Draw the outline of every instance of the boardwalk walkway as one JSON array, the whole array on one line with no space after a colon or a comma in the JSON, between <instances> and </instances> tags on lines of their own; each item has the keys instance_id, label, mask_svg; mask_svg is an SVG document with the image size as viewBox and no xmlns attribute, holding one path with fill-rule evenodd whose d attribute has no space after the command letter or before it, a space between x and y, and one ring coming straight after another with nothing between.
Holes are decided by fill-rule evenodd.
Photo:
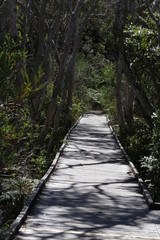
<instances>
[{"instance_id":1,"label":"boardwalk walkway","mask_svg":"<svg viewBox=\"0 0 160 240\"><path fill-rule=\"evenodd\" d=\"M72 132L69 139L68 144L60 158L57 169L53 174L46 185L33 208L24 225L22 226L16 239L21 240L75 240L79 239L92 240L137 240L141 239L145 240L150 239L155 240L160 238L160 211L149 211L136 182L113 137L108 126L104 115L86 114Z\"/></svg>"}]
</instances>

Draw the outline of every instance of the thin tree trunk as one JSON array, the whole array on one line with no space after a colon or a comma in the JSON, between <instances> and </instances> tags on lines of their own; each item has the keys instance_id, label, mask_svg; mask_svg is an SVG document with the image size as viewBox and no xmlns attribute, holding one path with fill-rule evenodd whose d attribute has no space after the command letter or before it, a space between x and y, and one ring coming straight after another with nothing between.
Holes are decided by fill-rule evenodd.
<instances>
[{"instance_id":1,"label":"thin tree trunk","mask_svg":"<svg viewBox=\"0 0 160 240\"><path fill-rule=\"evenodd\" d=\"M40 66L42 62L42 58L44 49L45 37L45 14L46 10L47 2L46 0L43 0L41 7L41 12L39 21L39 25L38 29L39 33L38 41L38 45L36 53L34 65L33 69L32 80L32 84L35 89L37 87L38 73ZM39 98L38 94L37 96L32 98L31 101L32 105L31 106L31 117L33 120L36 116L37 111L38 107L38 105L37 103L39 102L37 98Z\"/></svg>"},{"instance_id":2,"label":"thin tree trunk","mask_svg":"<svg viewBox=\"0 0 160 240\"><path fill-rule=\"evenodd\" d=\"M71 73L69 85L68 92L68 101L66 102L68 102L67 106L69 109L72 108L72 103L73 97L74 87L75 77L75 73L76 59L76 55L73 61L72 72Z\"/></svg>"},{"instance_id":3,"label":"thin tree trunk","mask_svg":"<svg viewBox=\"0 0 160 240\"><path fill-rule=\"evenodd\" d=\"M4 0L0 8L0 43L1 45L4 41L5 36L6 34L7 18L7 9L6 0Z\"/></svg>"},{"instance_id":4,"label":"thin tree trunk","mask_svg":"<svg viewBox=\"0 0 160 240\"><path fill-rule=\"evenodd\" d=\"M149 117L151 118L152 115L154 110L153 109L153 108L148 99L144 91L138 83L138 81L136 82L135 83L134 78L130 69L125 62L124 58L123 61L123 66L124 72L126 76L126 78L129 84L132 85L133 85L133 89L135 94L139 100L144 110L148 116Z\"/></svg>"},{"instance_id":5,"label":"thin tree trunk","mask_svg":"<svg viewBox=\"0 0 160 240\"><path fill-rule=\"evenodd\" d=\"M83 0L79 0L76 7L74 12L72 14L71 18L66 35L66 37L64 43L64 49L60 64L59 71L55 82L54 85L52 96L46 119L44 132L42 134L40 138L41 138L42 141L44 139L52 121L52 119L56 109L57 101L58 96L60 96L62 92L64 77L65 70L67 61L68 60L70 45L72 41L72 37L76 22L80 12L83 4Z\"/></svg>"},{"instance_id":6,"label":"thin tree trunk","mask_svg":"<svg viewBox=\"0 0 160 240\"><path fill-rule=\"evenodd\" d=\"M98 2L98 0L95 0L91 7L88 10L82 22L81 21L81 25L80 29L77 23L76 24L76 30L74 36L75 39L73 40L74 44L74 45L71 57L70 58L65 76L63 92L63 103L58 106L55 114L54 123L54 132L58 128L59 120L57 116L61 117L60 116L63 110L68 111L72 106L72 102L74 89L75 75L75 71L77 54L80 43L82 37L82 33L86 24L87 21L90 15L96 6ZM72 6L72 10L75 9L77 2L77 1L78 0L74 1ZM66 101L67 99L67 103ZM58 116L57 114L58 112Z\"/></svg>"},{"instance_id":7,"label":"thin tree trunk","mask_svg":"<svg viewBox=\"0 0 160 240\"><path fill-rule=\"evenodd\" d=\"M124 104L124 110L125 114L124 112L126 122L128 126L131 126L132 125L133 117L133 105L134 95L133 86L129 85L127 80L125 81L124 92L125 97Z\"/></svg>"},{"instance_id":8,"label":"thin tree trunk","mask_svg":"<svg viewBox=\"0 0 160 240\"><path fill-rule=\"evenodd\" d=\"M7 31L7 27L12 38L16 38L18 36L17 23L16 10L15 5L15 1L13 0L4 0L0 8L0 43L2 44L4 40Z\"/></svg>"},{"instance_id":9,"label":"thin tree trunk","mask_svg":"<svg viewBox=\"0 0 160 240\"><path fill-rule=\"evenodd\" d=\"M22 42L22 48L23 50L26 46L27 41L27 37L29 32L32 20L34 12L33 11L31 15L31 8L34 2L34 0L28 0L26 3L26 5L24 11L24 34Z\"/></svg>"},{"instance_id":10,"label":"thin tree trunk","mask_svg":"<svg viewBox=\"0 0 160 240\"><path fill-rule=\"evenodd\" d=\"M160 22L159 17L156 16L150 6L150 4L148 0L146 0L147 8L150 15L150 16L156 24L157 29L158 33L158 34L159 46L160 44Z\"/></svg>"},{"instance_id":11,"label":"thin tree trunk","mask_svg":"<svg viewBox=\"0 0 160 240\"><path fill-rule=\"evenodd\" d=\"M120 53L117 66L117 73L116 88L116 101L117 113L117 117L118 123L121 129L122 128L123 128L125 124L124 119L122 106L121 91L122 74L122 72L123 69L122 68L121 53Z\"/></svg>"},{"instance_id":12,"label":"thin tree trunk","mask_svg":"<svg viewBox=\"0 0 160 240\"><path fill-rule=\"evenodd\" d=\"M62 4L55 19L55 20L52 25L48 30L48 41L47 41L44 53L44 55L42 63L44 74L40 83L43 84L44 84L43 90L39 92L35 98L34 99L34 115L31 117L33 118L37 120L38 120L40 112L43 106L44 101L48 83L49 83L50 69L50 58L52 46L53 46L56 57L57 51L56 46L53 41L53 36L54 32L58 31L59 28L61 23L60 19L62 14L63 14L64 2L63 0L62 3ZM54 62L54 60L52 57L52 62ZM58 57L59 59L59 56Z\"/></svg>"},{"instance_id":13,"label":"thin tree trunk","mask_svg":"<svg viewBox=\"0 0 160 240\"><path fill-rule=\"evenodd\" d=\"M8 0L7 2L7 6L9 21L9 30L12 37L14 38L18 36L17 25L16 12L15 5L15 1L13 0Z\"/></svg>"},{"instance_id":14,"label":"thin tree trunk","mask_svg":"<svg viewBox=\"0 0 160 240\"><path fill-rule=\"evenodd\" d=\"M91 7L88 10L81 24L80 30L79 28L78 30L78 25L76 26L75 41L72 55L69 63L67 72L65 81L65 85L64 96L66 96L67 89L68 87L68 96L67 105L68 109L73 107L72 106L73 94L74 90L75 74L76 61L78 49L81 41L83 31L85 27L87 21L94 9L97 5L98 4L98 0L95 0ZM75 5L74 6L75 8Z\"/></svg>"},{"instance_id":15,"label":"thin tree trunk","mask_svg":"<svg viewBox=\"0 0 160 240\"><path fill-rule=\"evenodd\" d=\"M64 81L63 98L63 103L65 106L65 102L67 98L67 107L68 109L72 107L72 101L74 88L74 84L75 72L76 60L77 52L73 52L75 53L72 53L72 55L70 59L66 73L65 81ZM67 97L67 93L68 91L68 95Z\"/></svg>"},{"instance_id":16,"label":"thin tree trunk","mask_svg":"<svg viewBox=\"0 0 160 240\"><path fill-rule=\"evenodd\" d=\"M157 100L158 108L160 108L160 88L159 81L160 83L159 79L159 75L153 70L153 74L151 74L151 80L153 84L155 90L157 94Z\"/></svg>"},{"instance_id":17,"label":"thin tree trunk","mask_svg":"<svg viewBox=\"0 0 160 240\"><path fill-rule=\"evenodd\" d=\"M39 25L38 29L39 33L38 42L38 46L37 48L35 60L33 72L32 81L33 85L37 84L36 83L35 79L37 76L39 68L41 63L42 57L44 46L45 30L45 14L46 10L47 2L46 0L43 0L41 7L41 12L39 21Z\"/></svg>"}]
</instances>

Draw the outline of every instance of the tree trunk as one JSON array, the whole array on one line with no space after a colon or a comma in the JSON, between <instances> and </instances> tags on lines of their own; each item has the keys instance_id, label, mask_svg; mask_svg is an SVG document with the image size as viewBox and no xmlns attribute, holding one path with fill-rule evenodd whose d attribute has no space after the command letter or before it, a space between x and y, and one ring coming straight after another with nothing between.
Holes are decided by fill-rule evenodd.
<instances>
[{"instance_id":1,"label":"tree trunk","mask_svg":"<svg viewBox=\"0 0 160 240\"><path fill-rule=\"evenodd\" d=\"M153 84L155 90L157 94L157 102L159 110L160 108L160 93L159 95L160 91L160 86L159 81L160 83L159 78L159 74L158 76L157 71L156 73L154 69L153 72L151 75L151 80Z\"/></svg>"},{"instance_id":2,"label":"tree trunk","mask_svg":"<svg viewBox=\"0 0 160 240\"><path fill-rule=\"evenodd\" d=\"M64 92L64 96L63 98L65 101L67 93L68 91L67 107L68 109L72 107L72 101L74 88L74 84L75 72L76 60L77 52L75 52L72 56L70 60L66 75L65 82Z\"/></svg>"},{"instance_id":3,"label":"tree trunk","mask_svg":"<svg viewBox=\"0 0 160 240\"><path fill-rule=\"evenodd\" d=\"M16 10L15 7L15 1L13 0L7 0L9 1L5 1L7 2L7 6L9 21L9 31L12 37L14 38L18 36L17 25L16 13L15 10Z\"/></svg>"},{"instance_id":4,"label":"tree trunk","mask_svg":"<svg viewBox=\"0 0 160 240\"><path fill-rule=\"evenodd\" d=\"M160 8L160 1L158 0L154 0L153 5L152 9L153 7L153 12L154 12L158 9Z\"/></svg>"},{"instance_id":5,"label":"tree trunk","mask_svg":"<svg viewBox=\"0 0 160 240\"><path fill-rule=\"evenodd\" d=\"M159 17L157 17L154 13L155 10L152 10L152 8L150 6L149 0L146 0L146 3L148 11L150 15L150 16L156 24L157 29L158 33L158 34L159 46L160 44L160 22ZM156 3L156 1L151 1L154 2ZM157 7L157 5L154 6Z\"/></svg>"},{"instance_id":6,"label":"tree trunk","mask_svg":"<svg viewBox=\"0 0 160 240\"><path fill-rule=\"evenodd\" d=\"M32 79L32 84L33 88L36 88L38 84L38 74L40 66L41 66L43 53L44 52L45 34L45 14L47 3L47 1L45 0L43 0L41 7L40 20L39 18L38 32L39 30L38 44L35 59L33 70ZM31 106L31 118L34 120L37 114L38 105L39 99L39 93L37 96L32 98L31 101L32 105Z\"/></svg>"},{"instance_id":7,"label":"tree trunk","mask_svg":"<svg viewBox=\"0 0 160 240\"><path fill-rule=\"evenodd\" d=\"M41 7L41 12L39 21L38 32L39 32L38 43L36 54L34 66L33 71L32 81L33 85L36 85L36 80L35 80L37 76L39 68L41 63L43 52L44 46L45 30L45 14L46 10L47 2L46 0L43 0Z\"/></svg>"},{"instance_id":8,"label":"tree trunk","mask_svg":"<svg viewBox=\"0 0 160 240\"><path fill-rule=\"evenodd\" d=\"M12 38L16 38L18 36L17 23L16 13L15 2L14 0L4 0L0 8L0 43L2 44L4 40L6 33L10 33L10 34Z\"/></svg>"},{"instance_id":9,"label":"tree trunk","mask_svg":"<svg viewBox=\"0 0 160 240\"><path fill-rule=\"evenodd\" d=\"M119 55L117 67L117 73L116 88L116 101L117 113L117 117L118 123L121 129L122 128L123 128L125 124L124 119L122 105L121 93L121 89L122 73L122 68L121 53Z\"/></svg>"},{"instance_id":10,"label":"tree trunk","mask_svg":"<svg viewBox=\"0 0 160 240\"><path fill-rule=\"evenodd\" d=\"M0 43L1 45L4 41L5 35L6 35L7 19L7 9L6 0L4 0L0 8Z\"/></svg>"},{"instance_id":11,"label":"tree trunk","mask_svg":"<svg viewBox=\"0 0 160 240\"><path fill-rule=\"evenodd\" d=\"M52 119L56 109L57 101L58 96L61 97L61 95L63 87L64 80L64 76L66 65L68 59L70 47L70 45L72 41L72 37L76 22L81 10L83 4L83 0L79 0L75 9L73 13L72 14L71 18L66 35L66 37L64 43L64 50L61 58L59 70L54 86L51 100L47 115L45 123L45 127L44 131L41 136L41 140L43 140L45 137L47 133L49 128L52 121Z\"/></svg>"},{"instance_id":12,"label":"tree trunk","mask_svg":"<svg viewBox=\"0 0 160 240\"><path fill-rule=\"evenodd\" d=\"M31 12L31 9L34 2L34 0L28 0L26 3L26 5L24 9L24 34L22 42L22 49L25 49L27 41L27 37L29 33L31 24L33 18L34 12Z\"/></svg>"},{"instance_id":13,"label":"tree trunk","mask_svg":"<svg viewBox=\"0 0 160 240\"><path fill-rule=\"evenodd\" d=\"M124 104L124 113L126 122L128 126L131 126L132 125L133 117L133 105L134 95L133 86L129 85L127 80L125 81L124 92L125 99Z\"/></svg>"},{"instance_id":14,"label":"tree trunk","mask_svg":"<svg viewBox=\"0 0 160 240\"><path fill-rule=\"evenodd\" d=\"M64 1L63 1L61 6L55 19L55 20L52 25L48 30L48 39L44 52L44 56L42 62L42 66L44 74L41 81L38 83L44 85L44 87L42 91L39 91L36 97L32 99L32 105L34 101L34 106L32 110L32 118L38 120L40 112L43 106L44 101L47 88L47 85L49 81L50 71L50 58L52 45L54 49L53 51L55 52L57 51L55 43L54 46L53 45L53 34L59 29L61 21L60 23L60 20L61 16L63 13ZM54 60L52 57L52 62L54 62ZM55 54L56 56L56 53Z\"/></svg>"},{"instance_id":15,"label":"tree trunk","mask_svg":"<svg viewBox=\"0 0 160 240\"><path fill-rule=\"evenodd\" d=\"M82 33L85 27L87 21L89 17L98 3L98 0L95 0L91 7L88 10L81 24L80 30L79 28L78 30L78 25L76 26L75 41L73 51L69 64L66 76L65 84L66 92L68 87L68 98L67 105L68 109L71 108L72 108L72 104L74 88L75 76L75 72L76 62L77 54L80 43L82 37ZM65 94L64 95L65 97Z\"/></svg>"},{"instance_id":16,"label":"tree trunk","mask_svg":"<svg viewBox=\"0 0 160 240\"><path fill-rule=\"evenodd\" d=\"M153 108L148 99L144 91L141 87L139 83L134 81L134 78L130 69L127 65L124 59L123 60L123 67L125 75L127 80L130 85L133 85L133 89L135 94L139 100L144 110L148 116L149 117L151 118L152 115L154 110L153 109Z\"/></svg>"},{"instance_id":17,"label":"tree trunk","mask_svg":"<svg viewBox=\"0 0 160 240\"><path fill-rule=\"evenodd\" d=\"M68 105L67 103L68 109L72 108L73 93L74 91L74 83L75 79L74 78L75 72L76 58L75 59L75 63L73 64L73 68L71 74L70 83L69 83L68 98Z\"/></svg>"}]
</instances>

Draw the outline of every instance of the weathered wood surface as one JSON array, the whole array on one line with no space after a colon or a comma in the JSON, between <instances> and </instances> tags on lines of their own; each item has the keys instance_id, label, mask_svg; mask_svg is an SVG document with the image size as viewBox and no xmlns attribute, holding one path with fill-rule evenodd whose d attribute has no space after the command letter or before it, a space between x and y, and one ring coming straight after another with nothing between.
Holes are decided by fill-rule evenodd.
<instances>
[{"instance_id":1,"label":"weathered wood surface","mask_svg":"<svg viewBox=\"0 0 160 240\"><path fill-rule=\"evenodd\" d=\"M145 240L150 239L155 240L160 238L160 212L156 211L149 211L137 184L128 166L111 133L104 115L85 114L71 134L67 145L60 159L56 170L50 178L34 206L24 225L22 226L16 239L19 240L42 240L46 239L59 240L75 240L79 239L92 240L104 240L108 239L125 240L141 239Z\"/></svg>"}]
</instances>

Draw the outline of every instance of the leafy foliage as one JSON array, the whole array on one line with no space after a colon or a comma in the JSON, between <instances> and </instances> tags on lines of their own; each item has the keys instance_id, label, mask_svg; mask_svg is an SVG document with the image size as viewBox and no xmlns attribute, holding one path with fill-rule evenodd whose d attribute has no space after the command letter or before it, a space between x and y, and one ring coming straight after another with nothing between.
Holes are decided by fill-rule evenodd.
<instances>
[{"instance_id":1,"label":"leafy foliage","mask_svg":"<svg viewBox=\"0 0 160 240\"><path fill-rule=\"evenodd\" d=\"M77 101L82 101L82 110L85 111L88 109L91 110L101 110L105 112L115 120L116 118L115 95L115 80L116 76L115 71L115 64L111 63L107 60L106 60L104 55L97 53L97 55L91 53L86 57L82 53L79 57L77 64L77 73L76 80L77 78L75 93L78 97Z\"/></svg>"},{"instance_id":2,"label":"leafy foliage","mask_svg":"<svg viewBox=\"0 0 160 240\"><path fill-rule=\"evenodd\" d=\"M160 183L159 178L160 180L160 159L155 158L153 155L149 155L151 156L146 156L142 158L140 162L141 162L142 175L145 180L145 182L147 185L150 192L152 196L154 201L159 201L160 194L159 193Z\"/></svg>"},{"instance_id":3,"label":"leafy foliage","mask_svg":"<svg viewBox=\"0 0 160 240\"><path fill-rule=\"evenodd\" d=\"M126 150L128 154L134 162L135 166L139 168L140 164L139 165L139 160L142 156L147 155L150 153L150 148L152 132L151 128L144 122L142 120L138 119L136 120L135 120L132 126L132 128L124 129L123 133L120 135L120 139Z\"/></svg>"},{"instance_id":4,"label":"leafy foliage","mask_svg":"<svg viewBox=\"0 0 160 240\"><path fill-rule=\"evenodd\" d=\"M158 112L153 114L152 119L153 117L153 128L151 136L150 147L150 154L149 156L145 156L140 160L141 164L142 171L142 175L155 201L159 201L160 197L159 191L160 185L160 159L159 155L160 147L160 130L159 132L160 126L160 115L159 110Z\"/></svg>"},{"instance_id":5,"label":"leafy foliage","mask_svg":"<svg viewBox=\"0 0 160 240\"><path fill-rule=\"evenodd\" d=\"M149 70L153 67L155 67L155 61L156 63L156 67L158 63L157 60L159 59L160 53L160 47L158 44L157 46L157 41L155 37L155 34L153 29L149 29L145 27L141 26L136 26L131 23L129 26L126 26L126 30L123 32L126 34L125 43L126 50L126 54L130 60L130 66L135 74L138 70L138 73L142 75L146 69L146 73L149 74Z\"/></svg>"}]
</instances>

